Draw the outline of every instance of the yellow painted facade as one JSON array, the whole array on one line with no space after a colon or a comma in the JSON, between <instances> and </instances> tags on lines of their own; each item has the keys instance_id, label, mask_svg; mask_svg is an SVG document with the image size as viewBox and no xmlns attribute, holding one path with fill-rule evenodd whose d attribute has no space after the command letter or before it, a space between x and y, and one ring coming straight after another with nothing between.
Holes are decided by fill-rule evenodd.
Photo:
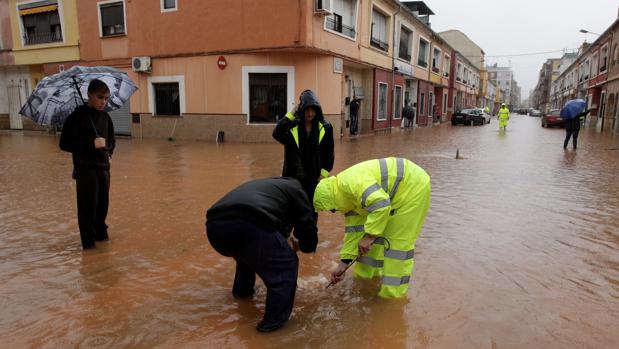
<instances>
[{"instance_id":1,"label":"yellow painted facade","mask_svg":"<svg viewBox=\"0 0 619 349\"><path fill-rule=\"evenodd\" d=\"M30 0L8 0L9 6L11 27L13 42L13 52L16 65L31 65L57 62L76 61L80 59L78 43L79 43L79 32L78 28L76 0L58 0L58 11L60 19L63 41L61 42L40 44L25 45L23 37L24 30L18 10L19 4L25 4L34 2Z\"/></svg>"}]
</instances>

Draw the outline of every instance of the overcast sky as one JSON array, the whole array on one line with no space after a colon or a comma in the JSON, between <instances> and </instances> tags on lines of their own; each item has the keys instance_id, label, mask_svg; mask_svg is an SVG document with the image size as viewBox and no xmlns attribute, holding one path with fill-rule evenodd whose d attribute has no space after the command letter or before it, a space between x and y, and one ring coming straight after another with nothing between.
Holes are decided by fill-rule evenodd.
<instances>
[{"instance_id":1,"label":"overcast sky","mask_svg":"<svg viewBox=\"0 0 619 349\"><path fill-rule=\"evenodd\" d=\"M425 0L426 5L436 14L430 17L432 28L437 32L452 29L459 29L483 49L486 55L486 63L497 63L502 66L511 65L515 79L522 88L522 99L527 98L537 82L539 71L547 58L561 58L561 52L525 56L495 57L490 56L533 53L578 48L584 41L593 42L598 36L578 32L581 28L599 34L606 30L618 17L619 0L485 0Z\"/></svg>"}]
</instances>

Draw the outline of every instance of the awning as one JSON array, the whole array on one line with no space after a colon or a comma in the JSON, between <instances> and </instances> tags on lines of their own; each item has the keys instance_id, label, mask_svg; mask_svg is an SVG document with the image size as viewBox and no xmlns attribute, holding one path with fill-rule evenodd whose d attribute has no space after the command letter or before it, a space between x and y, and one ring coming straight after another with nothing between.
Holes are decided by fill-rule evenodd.
<instances>
[{"instance_id":1,"label":"awning","mask_svg":"<svg viewBox=\"0 0 619 349\"><path fill-rule=\"evenodd\" d=\"M19 11L19 15L21 16L35 14L41 13L52 12L57 10L58 6L57 4L53 5L50 5L37 7L21 10Z\"/></svg>"}]
</instances>

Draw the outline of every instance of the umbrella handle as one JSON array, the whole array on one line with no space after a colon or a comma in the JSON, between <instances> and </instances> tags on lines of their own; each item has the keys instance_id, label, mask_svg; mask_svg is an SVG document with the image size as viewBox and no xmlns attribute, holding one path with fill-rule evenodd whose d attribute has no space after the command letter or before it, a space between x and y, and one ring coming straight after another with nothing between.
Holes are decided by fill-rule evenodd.
<instances>
[{"instance_id":1,"label":"umbrella handle","mask_svg":"<svg viewBox=\"0 0 619 349\"><path fill-rule=\"evenodd\" d=\"M78 85L76 78L75 80L75 76L73 76L72 79L75 85L76 90L83 104L85 104L85 101L84 101L79 88L79 83Z\"/></svg>"},{"instance_id":2,"label":"umbrella handle","mask_svg":"<svg viewBox=\"0 0 619 349\"><path fill-rule=\"evenodd\" d=\"M75 80L75 76L72 76L72 79L74 83L76 90L83 104L86 104L81 93L80 88L79 90L79 85L76 79ZM100 137L98 132L89 114L89 119L95 133L96 137Z\"/></svg>"}]
</instances>

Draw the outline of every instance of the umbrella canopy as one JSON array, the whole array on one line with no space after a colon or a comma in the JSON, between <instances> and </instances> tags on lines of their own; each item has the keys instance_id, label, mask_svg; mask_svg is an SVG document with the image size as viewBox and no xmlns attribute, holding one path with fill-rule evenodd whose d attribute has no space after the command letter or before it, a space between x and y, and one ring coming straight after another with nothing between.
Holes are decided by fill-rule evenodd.
<instances>
[{"instance_id":1,"label":"umbrella canopy","mask_svg":"<svg viewBox=\"0 0 619 349\"><path fill-rule=\"evenodd\" d=\"M87 99L88 84L94 79L98 79L106 83L110 91L110 98L105 108L108 112L120 108L137 89L135 85L125 73L114 68L101 66L92 67L75 66L66 71L46 77L41 80L34 91L20 110L20 114L30 118L40 125L55 126L61 126L76 107L82 105Z\"/></svg>"},{"instance_id":2,"label":"umbrella canopy","mask_svg":"<svg viewBox=\"0 0 619 349\"><path fill-rule=\"evenodd\" d=\"M562 109L560 113L560 117L564 119L574 119L580 114L585 111L586 106L586 102L581 99L575 99L568 101Z\"/></svg>"}]
</instances>

